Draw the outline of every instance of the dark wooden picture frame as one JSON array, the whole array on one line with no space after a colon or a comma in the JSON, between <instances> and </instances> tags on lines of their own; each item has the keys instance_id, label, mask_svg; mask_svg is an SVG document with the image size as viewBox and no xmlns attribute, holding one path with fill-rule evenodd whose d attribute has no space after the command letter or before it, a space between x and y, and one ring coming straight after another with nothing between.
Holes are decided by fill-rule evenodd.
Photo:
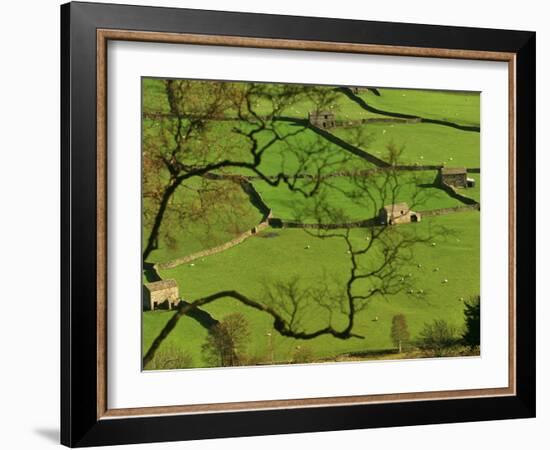
<instances>
[{"instance_id":1,"label":"dark wooden picture frame","mask_svg":"<svg viewBox=\"0 0 550 450\"><path fill-rule=\"evenodd\" d=\"M535 417L535 226L532 216L535 206L535 33L531 32L237 13L85 3L69 3L61 7L61 174L62 227L61 232L61 393L61 442L70 447L352 429L438 423ZM106 235L106 43L110 40L120 40L338 52L505 61L509 68L509 174L510 178L509 215L510 284L509 289L509 387L500 389L399 394L205 405L201 407L177 406L112 410L106 404Z\"/></svg>"}]
</instances>

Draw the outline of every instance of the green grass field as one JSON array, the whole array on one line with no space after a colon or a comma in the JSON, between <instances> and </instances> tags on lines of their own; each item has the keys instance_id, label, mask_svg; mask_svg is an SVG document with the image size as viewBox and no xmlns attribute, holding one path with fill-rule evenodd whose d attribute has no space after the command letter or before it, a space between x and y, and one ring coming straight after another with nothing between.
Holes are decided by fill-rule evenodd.
<instances>
[{"instance_id":1,"label":"green grass field","mask_svg":"<svg viewBox=\"0 0 550 450\"><path fill-rule=\"evenodd\" d=\"M308 341L300 341L275 334L273 344L276 361L287 361L297 345L310 347L317 358L330 358L342 353L393 348L390 338L391 320L394 314L402 313L406 315L411 335L415 338L425 322L442 317L459 327L463 325L463 303L459 300L479 293L479 212L468 212L453 215L426 218L423 222L411 226L424 230L435 224L451 228L454 233L436 240L436 246L420 245L416 248L414 262L406 270L410 271L417 291L423 289L424 295L401 293L390 298L374 298L357 319L356 332L367 338L343 340L325 336ZM337 240L322 240L309 236L302 230L275 230L277 237L264 237L270 230L222 253L210 256L192 266L188 264L160 272L163 277L177 279L183 299L192 300L225 289L236 289L253 298L261 298L266 284L278 279L285 279L299 272L304 284L317 282L328 270L335 279L344 280L350 267L343 243ZM250 341L249 353L264 357L268 352L268 339L266 335L272 328L271 317L247 307L232 299L223 299L203 308L218 320L231 313L242 312L250 322L254 338ZM184 318L164 344L177 343L192 355L197 367L203 365L199 342L203 341L206 332L203 327L189 318ZM145 350L172 313L165 311L144 312L144 334L143 345ZM306 325L311 329L323 324L323 315L312 314ZM358 240L364 238L364 231L356 230L353 237ZM461 266L466 270L456 270Z\"/></svg>"},{"instance_id":2,"label":"green grass field","mask_svg":"<svg viewBox=\"0 0 550 450\"><path fill-rule=\"evenodd\" d=\"M333 209L342 209L343 221L353 221L369 219L376 215L376 205L393 203L390 199L394 199L394 203L403 202L408 202L410 207L419 211L460 206L461 202L451 197L444 191L433 185L437 174L437 171L421 171L417 172L402 172L399 176L399 191L394 194L386 189L386 200L382 199L381 192L377 189L372 189L375 202L363 195L357 198L354 197L354 193L360 194L361 190L353 181L346 177L337 177L329 180L325 188L326 196L324 203L330 205ZM299 220L306 223L317 223L317 218L310 213L316 202L315 197L305 198L300 192L292 192L284 185L273 187L262 181L255 181L254 185L265 201L272 208L274 217L289 220ZM372 175L375 179L374 183L381 184L380 176Z\"/></svg>"},{"instance_id":3,"label":"green grass field","mask_svg":"<svg viewBox=\"0 0 550 450\"><path fill-rule=\"evenodd\" d=\"M480 212L468 211L439 216L424 217L420 223L396 226L397 233L425 235L441 226L445 229L431 243L414 245L412 262L401 269L410 276L414 290L371 299L366 309L357 315L353 332L366 338L337 339L326 335L310 340L299 340L282 336L273 330L272 317L227 297L205 306L203 310L219 321L234 312L242 313L248 321L252 331L247 350L249 356L269 364L272 351L274 363L288 363L298 347L311 349L315 360L335 359L342 354L395 349L390 337L392 316L404 313L413 341L425 323L442 318L459 328L464 325L463 300L479 294L480 236ZM258 301L266 301L265 288L273 283L299 277L299 286L306 287L325 283L333 289L344 286L350 271L350 261L343 241L339 239L318 239L299 229L270 228L225 251L159 272L162 279L176 279L182 299L189 301L226 289L238 291ZM213 180L196 177L184 182L176 191L167 208L158 245L146 260L154 263L165 262L222 244L259 223L261 214L238 184L227 180ZM478 168L480 164L480 133L429 123L368 123L360 126L368 139L358 147L381 159L385 159L390 143L403 149L399 164ZM398 172L399 189L392 193L373 190L371 199L347 176L327 177L321 191L324 206L346 222L372 218L381 204L407 202L416 212L463 205L435 185L436 170ZM264 153L259 169L268 177L282 172L299 175L375 169L374 165L309 129L279 140ZM479 94L401 89L380 89L380 97L365 91L358 95L376 109L479 127ZM193 142L191 165L201 164L205 154L213 160L251 161L250 144L243 136L251 126L232 119L209 121L202 130L207 139ZM255 178L252 183L276 218L313 223L319 218L312 212L320 197L305 198L282 184L276 187ZM193 358L193 367L206 367L201 348L208 334L206 327L191 317L184 316L160 348L179 347ZM175 121L165 117L159 121L149 118L143 120L144 151L158 145L165 151L175 144L170 137ZM163 81L144 78L143 83L143 112L170 112ZM340 92L331 108L338 120L359 120L384 116L367 111ZM174 312L158 310L143 312L143 351L147 349ZM327 311L312 303L302 323L307 332L327 325ZM316 107L312 100L304 99L283 111L282 115L303 119ZM144 197L144 245L156 210L156 200ZM327 131L354 146L358 127L343 128L336 127ZM462 195L480 201L480 174L468 173L476 182L476 187L459 190ZM289 122L275 121L274 126L279 136L287 136L302 128ZM351 231L352 243L359 245L366 243L367 230L354 227ZM170 178L163 164L148 169L165 184ZM232 167L213 172L219 174L255 175L248 169ZM346 317L341 311L335 311L332 320L334 328L343 327ZM273 133L262 131L256 135L260 147L272 139ZM366 282L358 282L354 287L364 293L372 286ZM259 114L268 114L267 104L260 101L256 106ZM373 252L366 257L366 264L373 264L380 256ZM303 152L309 152L315 157L302 166ZM380 175L371 175L373 185L380 185ZM224 114L234 119L236 111L230 108ZM302 179L297 185L307 190L308 186ZM144 177L144 184L158 182ZM326 164L321 170L317 165L321 160Z\"/></svg>"},{"instance_id":4,"label":"green grass field","mask_svg":"<svg viewBox=\"0 0 550 450\"><path fill-rule=\"evenodd\" d=\"M386 111L412 115L424 118L447 121L461 125L480 126L480 94L473 92L461 92L430 90L396 89L379 89L380 96L376 96L370 91L359 94L370 106Z\"/></svg>"},{"instance_id":5,"label":"green grass field","mask_svg":"<svg viewBox=\"0 0 550 450\"><path fill-rule=\"evenodd\" d=\"M384 159L387 152L387 145L392 144L404 150L399 161L403 164L432 165L445 165L449 167L479 167L480 161L480 147L479 133L464 131L438 125L426 123L410 124L388 123L375 123L363 125L371 139L369 146L363 149L377 157ZM350 136L354 129L342 128L331 131L336 135L345 140Z\"/></svg>"},{"instance_id":6,"label":"green grass field","mask_svg":"<svg viewBox=\"0 0 550 450\"><path fill-rule=\"evenodd\" d=\"M170 232L161 236L157 249L152 252L148 260L154 262L164 262L184 256L222 244L258 224L262 217L259 211L250 204L248 197L239 186L229 181L211 181L207 183L199 183L195 180L187 183L187 189L178 190L166 213L165 223ZM226 201L205 212L200 208L202 199L207 193L198 194L197 190L201 187L205 189L223 189ZM144 199L144 210L151 210L147 203L147 199ZM143 234L144 244L149 229L145 228ZM217 194L215 190L211 194L214 198ZM188 214L180 215L180 211L184 211Z\"/></svg>"}]
</instances>

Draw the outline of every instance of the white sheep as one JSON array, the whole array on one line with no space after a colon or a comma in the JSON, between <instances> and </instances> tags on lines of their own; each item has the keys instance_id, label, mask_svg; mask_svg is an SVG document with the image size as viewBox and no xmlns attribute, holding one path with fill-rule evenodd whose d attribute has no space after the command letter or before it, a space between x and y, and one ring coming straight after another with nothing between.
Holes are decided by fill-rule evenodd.
<instances>
[{"instance_id":1,"label":"white sheep","mask_svg":"<svg viewBox=\"0 0 550 450\"><path fill-rule=\"evenodd\" d=\"M443 283L448 283L448 279L445 278L443 281Z\"/></svg>"}]
</instances>

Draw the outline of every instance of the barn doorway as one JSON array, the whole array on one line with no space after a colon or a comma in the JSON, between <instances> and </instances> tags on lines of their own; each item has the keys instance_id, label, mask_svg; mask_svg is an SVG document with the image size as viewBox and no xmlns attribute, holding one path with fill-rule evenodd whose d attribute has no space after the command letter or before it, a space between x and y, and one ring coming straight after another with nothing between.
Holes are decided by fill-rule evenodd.
<instances>
[{"instance_id":1,"label":"barn doorway","mask_svg":"<svg viewBox=\"0 0 550 450\"><path fill-rule=\"evenodd\" d=\"M418 218L416 214L412 214L411 217L411 222L418 222Z\"/></svg>"}]
</instances>

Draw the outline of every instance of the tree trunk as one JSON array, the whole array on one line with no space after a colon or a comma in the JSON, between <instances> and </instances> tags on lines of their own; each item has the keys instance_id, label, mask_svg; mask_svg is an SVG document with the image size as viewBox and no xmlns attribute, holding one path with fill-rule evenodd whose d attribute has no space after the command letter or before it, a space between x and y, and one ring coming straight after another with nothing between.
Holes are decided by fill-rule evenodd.
<instances>
[{"instance_id":1,"label":"tree trunk","mask_svg":"<svg viewBox=\"0 0 550 450\"><path fill-rule=\"evenodd\" d=\"M165 212L169 202L177 187L179 186L180 182L173 182L164 192L157 212L155 218L143 255L144 263L152 251L158 248L158 242L160 231L160 229Z\"/></svg>"}]
</instances>

